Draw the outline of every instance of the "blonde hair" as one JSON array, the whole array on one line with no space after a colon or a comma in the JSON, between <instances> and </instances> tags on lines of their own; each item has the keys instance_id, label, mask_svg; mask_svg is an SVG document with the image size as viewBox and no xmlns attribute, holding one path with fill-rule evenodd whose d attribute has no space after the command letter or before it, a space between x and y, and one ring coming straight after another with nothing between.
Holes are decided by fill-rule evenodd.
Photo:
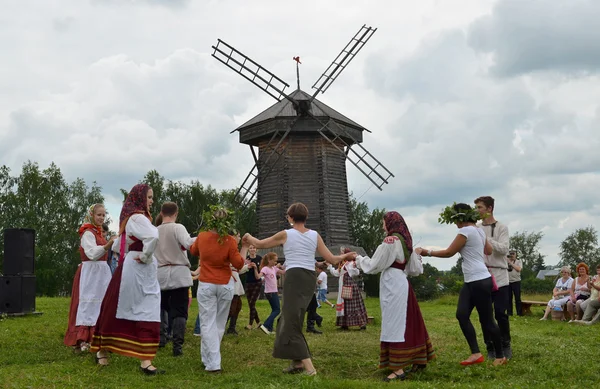
<instances>
[{"instance_id":1,"label":"blonde hair","mask_svg":"<svg viewBox=\"0 0 600 389\"><path fill-rule=\"evenodd\" d=\"M568 271L571 276L571 271L569 267L568 266L564 266L562 267L561 267L560 271L561 273L565 271Z\"/></svg>"}]
</instances>

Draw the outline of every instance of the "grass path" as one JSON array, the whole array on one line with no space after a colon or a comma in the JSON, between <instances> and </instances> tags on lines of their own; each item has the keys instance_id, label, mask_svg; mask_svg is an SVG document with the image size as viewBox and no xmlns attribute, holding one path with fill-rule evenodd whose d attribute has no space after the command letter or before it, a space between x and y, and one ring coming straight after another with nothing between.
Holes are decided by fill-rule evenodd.
<instances>
[{"instance_id":1,"label":"grass path","mask_svg":"<svg viewBox=\"0 0 600 389\"><path fill-rule=\"evenodd\" d=\"M454 316L457 297L445 297L435 301L420 304L437 356L424 372L413 376L409 381L387 384L380 382L386 373L377 369L380 315L378 299L366 299L367 310L377 321L365 331L338 332L334 327L335 314L332 308L320 308L319 313L324 316L323 335L306 335L318 372L318 377L287 376L280 373L286 362L271 358L273 339L258 331L243 330L248 312L245 299L238 326L239 337L225 336L222 345L223 375L211 375L200 368L199 338L191 336L197 307L193 300L183 357L172 358L170 344L159 352L155 360L155 365L168 371L161 377L145 377L139 373L137 360L114 355L110 359L110 366L103 368L96 366L91 355L74 355L62 342L67 321L69 300L65 298L37 298L37 308L43 315L0 320L0 388L197 388L352 388L383 387L430 388L549 388L596 387L600 381L600 325L585 327L559 322L539 322L543 308L533 308L534 317L511 317L514 357L507 367L491 368L488 363L464 368L457 363L469 355L468 348ZM258 308L262 319L268 315L269 310L267 301L259 301ZM477 316L475 312L472 317L483 347ZM527 296L527 299L546 300L547 296Z\"/></svg>"}]
</instances>

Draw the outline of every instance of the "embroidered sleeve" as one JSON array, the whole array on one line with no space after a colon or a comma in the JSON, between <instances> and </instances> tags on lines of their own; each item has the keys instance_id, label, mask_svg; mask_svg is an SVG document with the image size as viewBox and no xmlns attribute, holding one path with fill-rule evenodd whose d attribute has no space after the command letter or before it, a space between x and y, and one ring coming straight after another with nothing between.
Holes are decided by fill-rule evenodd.
<instances>
[{"instance_id":1,"label":"embroidered sleeve","mask_svg":"<svg viewBox=\"0 0 600 389\"><path fill-rule=\"evenodd\" d=\"M398 255L398 246L401 246L399 239L395 237L387 237L382 244L380 244L371 258L367 256L358 256L356 260L356 264L364 273L371 274L379 273L390 267Z\"/></svg>"}]
</instances>

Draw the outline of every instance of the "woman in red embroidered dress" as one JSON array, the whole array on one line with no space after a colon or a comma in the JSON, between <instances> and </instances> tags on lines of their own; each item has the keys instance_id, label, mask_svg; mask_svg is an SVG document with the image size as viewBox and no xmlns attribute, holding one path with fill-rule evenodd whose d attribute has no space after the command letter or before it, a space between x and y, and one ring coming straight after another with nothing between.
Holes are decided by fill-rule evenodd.
<instances>
[{"instance_id":1,"label":"woman in red embroidered dress","mask_svg":"<svg viewBox=\"0 0 600 389\"><path fill-rule=\"evenodd\" d=\"M74 351L87 351L90 346L101 304L112 275L106 262L107 258L107 252L112 245L114 238L107 242L103 234L102 226L106 215L105 207L101 204L94 204L89 209L84 221L78 232L81 239L79 250L82 263L78 267L74 277L71 298L68 326L64 339L64 344L73 347Z\"/></svg>"},{"instance_id":2,"label":"woman in red embroidered dress","mask_svg":"<svg viewBox=\"0 0 600 389\"><path fill-rule=\"evenodd\" d=\"M91 352L96 352L97 364L108 365L108 351L140 359L140 369L144 374L153 375L165 373L152 365L152 361L158 350L160 326L160 288L157 277L157 261L153 255L158 242L158 230L153 224L149 209L153 202L153 190L146 184L138 184L133 187L123 205L120 216L120 226L119 237L115 244L120 246L119 264L113 276L103 301L91 348Z\"/></svg>"}]
</instances>

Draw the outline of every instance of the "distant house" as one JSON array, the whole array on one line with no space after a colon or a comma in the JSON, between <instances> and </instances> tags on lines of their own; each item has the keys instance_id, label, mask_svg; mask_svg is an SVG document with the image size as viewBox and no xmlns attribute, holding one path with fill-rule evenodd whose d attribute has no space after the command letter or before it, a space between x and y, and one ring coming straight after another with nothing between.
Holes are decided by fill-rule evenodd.
<instances>
[{"instance_id":1,"label":"distant house","mask_svg":"<svg viewBox=\"0 0 600 389\"><path fill-rule=\"evenodd\" d=\"M541 279L553 279L558 277L560 273L560 268L558 269L544 270L540 270L537 275L536 278Z\"/></svg>"}]
</instances>

